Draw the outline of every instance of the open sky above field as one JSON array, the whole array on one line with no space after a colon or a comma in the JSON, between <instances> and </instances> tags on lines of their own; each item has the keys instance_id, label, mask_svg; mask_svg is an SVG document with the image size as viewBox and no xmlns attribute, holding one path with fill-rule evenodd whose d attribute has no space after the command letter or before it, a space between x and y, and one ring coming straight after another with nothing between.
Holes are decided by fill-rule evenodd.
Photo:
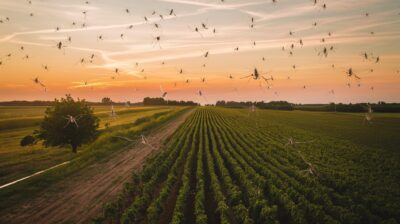
<instances>
[{"instance_id":1,"label":"open sky above field","mask_svg":"<svg viewBox=\"0 0 400 224\"><path fill-rule=\"evenodd\" d=\"M277 0L275 4L270 0L192 0L87 0L65 0L1 0L0 5L0 100L32 100L37 99L50 100L70 92L73 96L98 101L105 95L117 101L141 101L144 96L158 97L162 95L159 87L168 92L167 99L193 100L204 103L214 103L217 99L234 100L283 100L306 103L339 102L374 102L379 100L400 102L400 0L318 0L317 4L310 0ZM266 79L273 75L274 81L249 80L239 78L252 74L255 66ZM47 92L32 80L37 77L46 86ZM345 73L350 67L360 80ZM368 61L362 56L365 51L368 55ZM323 52L325 46L328 50L326 57ZM56 46L61 42L61 50Z\"/></svg>"}]
</instances>

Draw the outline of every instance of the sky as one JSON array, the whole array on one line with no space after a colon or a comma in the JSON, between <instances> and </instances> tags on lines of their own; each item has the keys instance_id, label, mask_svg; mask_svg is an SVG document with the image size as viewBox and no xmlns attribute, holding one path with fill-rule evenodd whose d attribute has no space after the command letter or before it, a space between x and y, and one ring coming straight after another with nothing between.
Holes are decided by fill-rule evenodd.
<instances>
[{"instance_id":1,"label":"sky","mask_svg":"<svg viewBox=\"0 0 400 224\"><path fill-rule=\"evenodd\" d=\"M70 94L74 97L84 98L90 101L99 101L104 97L109 97L113 100L137 102L146 97L161 97L165 91L167 100L192 100L203 104L214 103L218 100L253 101L267 101L284 100L294 103L317 103L340 102L347 103L384 101L400 103L400 0L318 0L316 5L313 0L277 0L275 4L270 0L159 0L68 0L0 0L0 101L17 100L50 100ZM260 75L257 80L253 75L255 68ZM349 77L348 71L351 67L354 75ZM36 77L40 83L34 83Z\"/></svg>"}]
</instances>

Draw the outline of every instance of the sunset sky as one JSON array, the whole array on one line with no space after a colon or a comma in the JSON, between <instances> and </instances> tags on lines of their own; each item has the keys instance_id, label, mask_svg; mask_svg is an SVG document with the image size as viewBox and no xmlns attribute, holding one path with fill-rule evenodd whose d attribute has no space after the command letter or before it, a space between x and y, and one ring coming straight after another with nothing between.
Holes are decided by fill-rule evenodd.
<instances>
[{"instance_id":1,"label":"sunset sky","mask_svg":"<svg viewBox=\"0 0 400 224\"><path fill-rule=\"evenodd\" d=\"M106 95L117 101L141 101L144 96L161 97L161 88L168 93L166 99L191 100L203 103L213 103L218 99L259 101L284 100L297 103L358 102L375 102L379 100L400 103L400 0L318 0L316 6L312 0L277 0L276 4L269 0L180 0L87 0L30 0L0 0L0 101L17 100L50 100L61 97L68 93L75 97L85 98L91 101L98 101ZM240 79L253 73L255 67L265 78L273 76L274 80L267 83L261 80ZM346 72L350 67L361 79L348 77ZM46 87L46 91L32 80L37 77ZM325 46L328 50L328 56L321 54ZM364 52L368 53L368 61L363 56ZM59 41L63 47L58 49ZM300 38L304 45L300 46Z\"/></svg>"}]
</instances>

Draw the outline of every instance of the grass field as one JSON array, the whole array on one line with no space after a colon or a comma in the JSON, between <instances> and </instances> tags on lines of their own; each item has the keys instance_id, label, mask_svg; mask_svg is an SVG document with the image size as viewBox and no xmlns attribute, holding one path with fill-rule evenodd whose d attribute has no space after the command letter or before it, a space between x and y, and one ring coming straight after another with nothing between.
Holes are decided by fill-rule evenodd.
<instances>
[{"instance_id":1,"label":"grass field","mask_svg":"<svg viewBox=\"0 0 400 224\"><path fill-rule=\"evenodd\" d=\"M119 108L117 112L118 116L115 123L111 123L110 129L102 130L99 137L93 142L83 146L79 150L77 154L73 154L70 149L50 148L44 149L39 146L31 152L23 152L15 145L14 151L10 150L0 155L2 159L2 173L6 174L3 180L14 178L19 178L23 176L28 175L37 170L42 170L69 159L72 163L23 181L9 187L0 190L0 216L7 214L8 209L12 209L24 202L40 197L44 193L48 194L56 193L63 190L51 188L52 185L75 174L79 174L80 170L84 169L92 164L104 163L115 155L133 143L118 140L113 136L125 136L134 139L139 139L140 134L146 134L174 118L181 115L190 109L189 107L157 107L151 108L143 107L126 109ZM14 162L13 166L21 168L16 172L11 165ZM103 119L110 119L106 115ZM9 156L9 160L5 159L5 156ZM19 159L24 157L25 160Z\"/></svg>"},{"instance_id":2,"label":"grass field","mask_svg":"<svg viewBox=\"0 0 400 224\"><path fill-rule=\"evenodd\" d=\"M393 223L400 222L400 116L391 114L376 114L371 125L363 124L363 114L302 112L296 111L289 112L258 110L254 112L244 109L228 109L207 107L198 109L174 134L162 152L148 160L142 172L133 174L131 183L126 185L118 199L105 205L104 216L96 221L102 223L279 223ZM293 144L288 144L291 138Z\"/></svg>"},{"instance_id":3,"label":"grass field","mask_svg":"<svg viewBox=\"0 0 400 224\"><path fill-rule=\"evenodd\" d=\"M84 147L78 155L74 154L69 147L61 148L50 147L46 148L39 144L32 147L26 147L24 148L19 145L21 138L28 134L32 134L33 130L37 129L44 114L46 107L0 107L0 185L7 183L14 180L60 163L66 161L79 157L87 147ZM104 131L104 124L108 122L111 128L108 131L116 130L127 125L130 126L139 118L147 117L148 118L158 113L171 112L174 108L160 107L114 107L118 117L115 119L110 116L111 107L107 106L94 106L95 113L100 119L100 130Z\"/></svg>"}]
</instances>

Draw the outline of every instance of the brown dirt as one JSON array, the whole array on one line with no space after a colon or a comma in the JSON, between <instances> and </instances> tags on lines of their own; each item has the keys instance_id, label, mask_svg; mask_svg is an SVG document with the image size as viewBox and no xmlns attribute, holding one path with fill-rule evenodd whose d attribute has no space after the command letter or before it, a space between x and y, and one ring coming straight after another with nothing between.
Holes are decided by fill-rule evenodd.
<instances>
[{"instance_id":1,"label":"brown dirt","mask_svg":"<svg viewBox=\"0 0 400 224\"><path fill-rule=\"evenodd\" d=\"M153 145L151 147L138 143L116 155L104 163L100 163L94 164L81 172L73 175L69 179L62 180L55 184L50 188L55 189L59 188L63 190L53 193L45 192L39 197L28 201L20 205L7 215L0 218L0 223L39 223L43 224L50 223L88 223L94 218L101 214L104 203L111 201L121 190L124 183L131 178L132 170L137 170L141 169L144 161L147 156L160 148L163 141L173 134L176 129L182 124L191 113L189 112L169 122L147 136L148 141Z\"/></svg>"}]
</instances>

